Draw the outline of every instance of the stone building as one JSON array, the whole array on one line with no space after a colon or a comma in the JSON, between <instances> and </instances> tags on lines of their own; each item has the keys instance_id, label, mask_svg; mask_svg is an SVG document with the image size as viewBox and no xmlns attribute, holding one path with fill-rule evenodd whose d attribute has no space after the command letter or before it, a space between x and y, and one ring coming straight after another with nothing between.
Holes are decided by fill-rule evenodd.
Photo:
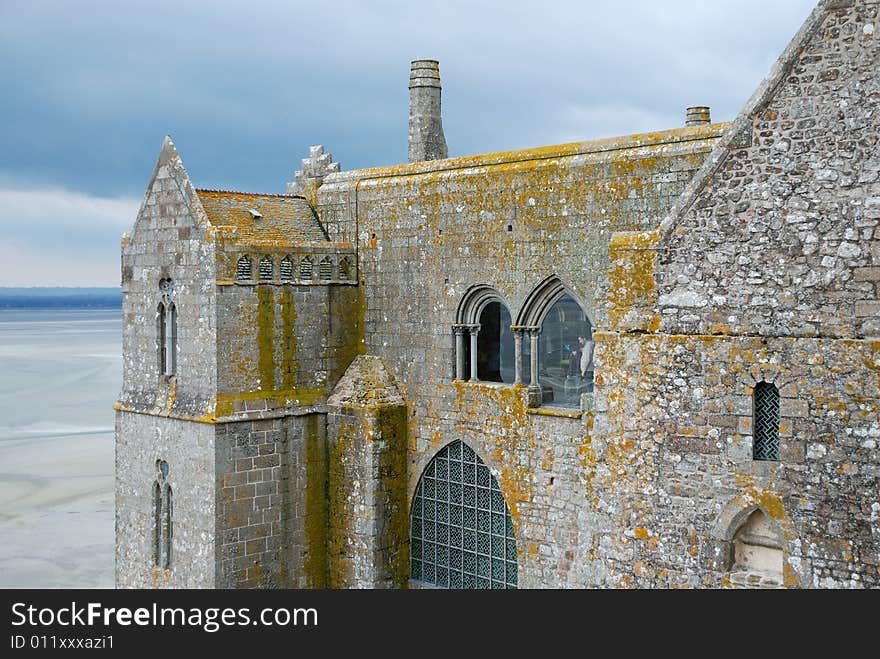
<instances>
[{"instance_id":1,"label":"stone building","mask_svg":"<svg viewBox=\"0 0 880 659\"><path fill-rule=\"evenodd\" d=\"M691 108L686 126L662 132L449 159L441 122L439 68L430 59L412 62L408 165L344 172L316 146L283 195L194 189L171 140L166 140L131 234L122 240L124 382L117 408L117 585L121 587L877 587L880 583L880 94L877 0L822 0L733 123L710 123L707 108Z\"/></svg>"}]
</instances>

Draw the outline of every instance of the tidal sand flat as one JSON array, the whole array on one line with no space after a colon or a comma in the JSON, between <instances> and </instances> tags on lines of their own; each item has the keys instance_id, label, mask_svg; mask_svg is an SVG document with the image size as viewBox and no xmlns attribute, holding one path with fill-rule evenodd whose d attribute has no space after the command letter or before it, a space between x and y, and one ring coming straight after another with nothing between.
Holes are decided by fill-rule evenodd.
<instances>
[{"instance_id":1,"label":"tidal sand flat","mask_svg":"<svg viewBox=\"0 0 880 659\"><path fill-rule=\"evenodd\" d=\"M0 310L0 538L0 588L114 587L114 414L112 406L118 395L121 378L120 310Z\"/></svg>"}]
</instances>

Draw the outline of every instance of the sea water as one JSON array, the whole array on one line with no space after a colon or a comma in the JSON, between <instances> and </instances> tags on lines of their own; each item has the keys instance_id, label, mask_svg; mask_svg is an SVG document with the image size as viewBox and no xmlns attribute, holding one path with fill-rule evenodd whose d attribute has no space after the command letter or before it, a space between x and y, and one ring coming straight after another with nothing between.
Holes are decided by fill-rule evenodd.
<instances>
[{"instance_id":1,"label":"sea water","mask_svg":"<svg viewBox=\"0 0 880 659\"><path fill-rule=\"evenodd\" d=\"M0 539L0 588L114 587L114 406L121 383L121 310L44 310L0 310Z\"/></svg>"}]
</instances>

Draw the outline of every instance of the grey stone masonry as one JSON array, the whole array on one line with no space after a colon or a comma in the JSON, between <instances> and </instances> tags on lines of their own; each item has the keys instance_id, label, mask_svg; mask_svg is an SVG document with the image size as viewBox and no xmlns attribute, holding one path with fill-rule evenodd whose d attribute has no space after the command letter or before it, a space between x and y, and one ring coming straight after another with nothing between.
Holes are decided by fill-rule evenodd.
<instances>
[{"instance_id":1,"label":"grey stone masonry","mask_svg":"<svg viewBox=\"0 0 880 659\"><path fill-rule=\"evenodd\" d=\"M416 162L443 159L448 156L446 140L443 131L441 113L441 87L438 61L433 60L414 60L411 64L410 84L409 137L408 144L409 162Z\"/></svg>"},{"instance_id":2,"label":"grey stone masonry","mask_svg":"<svg viewBox=\"0 0 880 659\"><path fill-rule=\"evenodd\" d=\"M378 358L362 355L355 359L328 400L329 474L329 521L328 556L331 587L366 588L402 587L408 576L408 511L406 485L406 438L407 422L406 407L393 378Z\"/></svg>"}]
</instances>

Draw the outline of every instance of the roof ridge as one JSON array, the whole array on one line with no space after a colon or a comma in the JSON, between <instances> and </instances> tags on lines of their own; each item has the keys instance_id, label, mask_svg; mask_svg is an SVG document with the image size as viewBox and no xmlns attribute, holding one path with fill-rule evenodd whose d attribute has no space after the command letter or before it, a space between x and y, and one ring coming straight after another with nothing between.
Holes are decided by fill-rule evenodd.
<instances>
[{"instance_id":1,"label":"roof ridge","mask_svg":"<svg viewBox=\"0 0 880 659\"><path fill-rule=\"evenodd\" d=\"M267 193L251 192L235 190L216 189L206 188L194 188L197 193L205 192L209 193L234 194L264 197L289 198L306 199L304 196L296 194L272 193Z\"/></svg>"}]
</instances>

